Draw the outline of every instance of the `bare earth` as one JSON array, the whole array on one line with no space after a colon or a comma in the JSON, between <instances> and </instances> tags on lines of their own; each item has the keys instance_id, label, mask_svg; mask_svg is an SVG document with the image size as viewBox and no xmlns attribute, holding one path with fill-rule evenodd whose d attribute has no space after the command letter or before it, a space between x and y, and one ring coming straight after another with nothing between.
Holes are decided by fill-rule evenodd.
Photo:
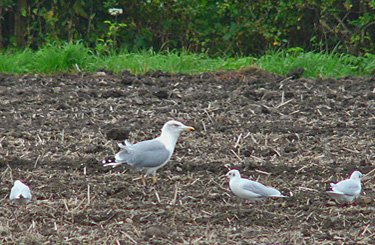
<instances>
[{"instance_id":1,"label":"bare earth","mask_svg":"<svg viewBox=\"0 0 375 245\"><path fill-rule=\"evenodd\" d=\"M375 77L346 77L339 79L296 79L279 76L255 69L248 69L236 72L223 72L192 75L155 72L138 76L125 72L117 75L107 71L90 74L25 75L19 76L0 74L0 181L0 243L53 244L251 244L307 244L318 243L341 244L375 244L374 192L375 124ZM158 136L163 123L173 118L195 127L196 132L182 133L170 162L158 172L156 185L149 176L146 187L142 185L140 173L130 171L126 165L114 169L102 167L102 161L112 159L119 149L117 143L127 139L134 143ZM249 204L234 197L229 190L228 181L223 176L231 168L239 169L244 177L249 177L293 195L289 199L270 200L263 203ZM364 173L362 193L355 206L342 207L336 204L323 192L329 184L348 177L354 169ZM11 188L15 179L20 179L29 185L34 196L27 209L16 209L8 199Z\"/></svg>"}]
</instances>

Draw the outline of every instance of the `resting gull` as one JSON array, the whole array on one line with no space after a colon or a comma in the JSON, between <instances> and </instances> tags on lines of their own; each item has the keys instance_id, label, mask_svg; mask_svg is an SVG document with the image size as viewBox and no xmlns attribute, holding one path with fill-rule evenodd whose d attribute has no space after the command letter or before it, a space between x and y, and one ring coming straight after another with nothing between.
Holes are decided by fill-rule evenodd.
<instances>
[{"instance_id":1,"label":"resting gull","mask_svg":"<svg viewBox=\"0 0 375 245\"><path fill-rule=\"evenodd\" d=\"M279 192L279 191L271 187L266 186L262 184L248 179L242 178L239 171L235 169L229 171L226 175L229 179L229 185L232 192L237 196L243 199L249 200L250 202L254 202L259 200L263 200L267 198L276 197L276 198L283 197L287 197Z\"/></svg>"},{"instance_id":2,"label":"resting gull","mask_svg":"<svg viewBox=\"0 0 375 245\"><path fill-rule=\"evenodd\" d=\"M330 183L331 188L330 188L325 191L339 203L342 204L348 204L353 202L355 198L359 196L361 191L361 181L362 173L358 171L354 171L351 175L349 179L346 179L339 182L335 184L334 183Z\"/></svg>"},{"instance_id":3,"label":"resting gull","mask_svg":"<svg viewBox=\"0 0 375 245\"><path fill-rule=\"evenodd\" d=\"M13 201L17 204L17 206L25 205L31 201L32 195L28 186L20 181L21 180L16 180L13 187L12 186L11 193L9 199Z\"/></svg>"},{"instance_id":4,"label":"resting gull","mask_svg":"<svg viewBox=\"0 0 375 245\"><path fill-rule=\"evenodd\" d=\"M192 126L187 126L180 122L175 120L171 120L165 123L161 131L161 135L155 139L143 141L135 144L134 145L127 141L125 141L125 145L119 143L119 147L123 149L115 155L115 162L104 164L105 167L110 166L115 167L124 163L128 164L136 170L140 171L145 170L146 174L142 176L143 184L145 184L145 180L144 177L151 173L153 176L153 182L156 183L156 171L167 163L170 159L173 153L178 137L182 131L192 131L196 130Z\"/></svg>"}]
</instances>

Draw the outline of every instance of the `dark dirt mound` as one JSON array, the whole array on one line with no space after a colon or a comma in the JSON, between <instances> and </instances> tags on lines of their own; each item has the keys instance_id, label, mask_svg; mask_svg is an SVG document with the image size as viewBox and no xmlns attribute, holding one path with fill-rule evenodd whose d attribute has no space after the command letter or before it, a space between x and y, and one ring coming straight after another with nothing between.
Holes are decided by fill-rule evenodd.
<instances>
[{"instance_id":1,"label":"dark dirt mound","mask_svg":"<svg viewBox=\"0 0 375 245\"><path fill-rule=\"evenodd\" d=\"M328 184L348 177L353 170L360 170L364 175L374 169L375 103L375 91L374 78L348 77L337 79L308 79L297 76L283 77L257 69L248 69L236 72L222 72L193 75L164 73L159 71L137 76L125 71L118 75L106 71L90 74L25 75L19 76L0 74L0 153L1 185L0 243L42 243L153 244L228 244L265 243L270 244L307 243L375 243L374 212L374 181L372 172L363 179L363 192L357 201L358 206L340 207L322 192ZM117 143L126 139L135 142L157 137L164 122L173 118L195 127L197 131L181 135L171 161L159 171L156 186L148 177L147 186L143 186L139 173L133 173L125 166L109 169L102 167L102 160L112 159L118 150ZM252 205L236 199L228 190L228 181L222 176L231 168L238 168L244 177L251 177L287 193L294 193L291 198ZM26 210L16 210L17 224L8 200L10 189L17 178L29 184L34 196Z\"/></svg>"}]
</instances>

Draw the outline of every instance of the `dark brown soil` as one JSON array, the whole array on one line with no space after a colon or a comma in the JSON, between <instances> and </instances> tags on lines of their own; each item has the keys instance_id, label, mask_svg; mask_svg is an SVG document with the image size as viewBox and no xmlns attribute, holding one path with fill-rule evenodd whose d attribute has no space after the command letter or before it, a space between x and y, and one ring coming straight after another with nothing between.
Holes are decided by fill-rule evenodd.
<instances>
[{"instance_id":1,"label":"dark brown soil","mask_svg":"<svg viewBox=\"0 0 375 245\"><path fill-rule=\"evenodd\" d=\"M308 244L319 243L340 244L375 243L374 191L375 123L375 77L345 77L338 79L296 79L279 76L255 69L247 69L236 72L221 72L192 75L155 72L138 76L126 72L116 75L110 72L90 74L25 75L19 76L0 74L0 165L1 174L0 243L53 244L241 244ZM164 122L173 118L195 127L197 131L181 134L171 161L157 173L158 181L153 186L151 178L147 178L147 186L142 186L141 175L123 166L114 169L102 167L102 161L112 159L119 148L116 144L126 139L135 142L157 137ZM229 190L228 182L223 176L231 168L239 169L244 177L250 177L294 196L287 199L269 201L257 204L249 204L236 198ZM329 184L348 177L353 170L364 172L363 192L357 201L357 206L342 207L336 204L323 192ZM15 179L20 179L29 185L34 195L26 210L14 208L8 200L11 187ZM19 219L16 223L12 210Z\"/></svg>"}]
</instances>

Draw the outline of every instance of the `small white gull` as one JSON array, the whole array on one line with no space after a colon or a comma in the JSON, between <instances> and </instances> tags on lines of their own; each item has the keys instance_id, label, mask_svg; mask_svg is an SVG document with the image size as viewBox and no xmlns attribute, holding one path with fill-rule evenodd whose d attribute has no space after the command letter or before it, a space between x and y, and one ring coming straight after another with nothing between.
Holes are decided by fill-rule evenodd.
<instances>
[{"instance_id":1,"label":"small white gull","mask_svg":"<svg viewBox=\"0 0 375 245\"><path fill-rule=\"evenodd\" d=\"M174 151L177 140L182 131L192 131L196 130L192 126L187 126L180 122L175 120L171 120L165 123L161 131L161 135L155 139L143 141L135 144L134 145L127 141L125 141L125 145L121 144L118 146L123 149L115 155L115 162L103 164L106 166L110 166L115 167L124 163L126 163L131 166L136 170L140 171L145 170L146 174L142 178L144 185L145 181L144 177L151 173L153 176L153 182L156 183L156 171L167 163L170 159Z\"/></svg>"},{"instance_id":2,"label":"small white gull","mask_svg":"<svg viewBox=\"0 0 375 245\"><path fill-rule=\"evenodd\" d=\"M266 186L262 184L248 179L242 178L239 171L235 169L229 171L226 175L229 179L229 185L232 192L237 196L243 199L249 200L250 202L254 202L274 197L277 198L286 197L288 196L284 195L277 190L271 187Z\"/></svg>"},{"instance_id":3,"label":"small white gull","mask_svg":"<svg viewBox=\"0 0 375 245\"><path fill-rule=\"evenodd\" d=\"M339 182L335 184L334 183L330 183L331 188L327 188L326 192L340 204L349 204L353 202L355 198L356 198L360 195L361 189L361 181L362 173L358 171L354 171L351 175L349 179L346 179Z\"/></svg>"},{"instance_id":4,"label":"small white gull","mask_svg":"<svg viewBox=\"0 0 375 245\"><path fill-rule=\"evenodd\" d=\"M28 186L20 181L21 180L16 180L13 187L12 186L11 193L9 199L15 202L17 206L25 205L29 203L32 197L32 195Z\"/></svg>"}]
</instances>

